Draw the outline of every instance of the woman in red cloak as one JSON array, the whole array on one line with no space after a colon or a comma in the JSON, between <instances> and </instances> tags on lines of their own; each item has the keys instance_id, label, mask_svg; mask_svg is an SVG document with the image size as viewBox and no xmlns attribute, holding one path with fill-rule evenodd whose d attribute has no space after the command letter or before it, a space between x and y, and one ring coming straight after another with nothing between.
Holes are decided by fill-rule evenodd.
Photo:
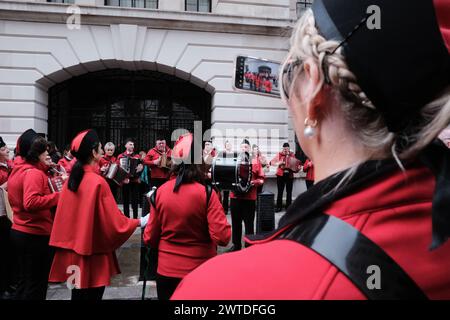
<instances>
[{"instance_id":1,"label":"woman in red cloak","mask_svg":"<svg viewBox=\"0 0 450 320\"><path fill-rule=\"evenodd\" d=\"M49 278L49 282L64 282L69 278L68 287L72 286L72 300L101 300L106 286L110 284L110 278L120 272L115 252L133 233L137 227L145 225L148 218L130 219L124 216L118 208L107 182L97 172L98 162L101 158L103 153L97 133L93 130L87 130L78 134L72 142L71 147L71 152L77 159L68 182L63 188L55 217L49 245L56 247L56 251Z\"/></svg>"}]
</instances>

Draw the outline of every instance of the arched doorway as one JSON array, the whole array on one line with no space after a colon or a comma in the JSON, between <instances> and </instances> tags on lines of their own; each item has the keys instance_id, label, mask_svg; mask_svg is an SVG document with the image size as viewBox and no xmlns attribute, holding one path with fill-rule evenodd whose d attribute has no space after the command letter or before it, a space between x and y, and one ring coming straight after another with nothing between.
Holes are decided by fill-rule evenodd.
<instances>
[{"instance_id":1,"label":"arched doorway","mask_svg":"<svg viewBox=\"0 0 450 320\"><path fill-rule=\"evenodd\" d=\"M202 130L207 130L211 124L211 94L191 83L170 75L155 71L133 71L118 69L109 69L90 73L67 80L50 88L49 97L48 137L61 148L71 141L76 133L87 128L93 128L97 130L103 143L111 141L118 146L118 151L123 151L123 141L130 136L136 140L136 151L142 150L147 151L154 146L156 137L164 137L169 143L173 130L183 128L192 131L194 121L202 121Z\"/></svg>"}]
</instances>

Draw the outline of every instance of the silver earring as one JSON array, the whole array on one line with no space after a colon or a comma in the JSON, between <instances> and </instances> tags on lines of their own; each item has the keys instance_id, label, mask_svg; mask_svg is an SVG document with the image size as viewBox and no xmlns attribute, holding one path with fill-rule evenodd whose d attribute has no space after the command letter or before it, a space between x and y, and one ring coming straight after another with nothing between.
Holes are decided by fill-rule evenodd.
<instances>
[{"instance_id":1,"label":"silver earring","mask_svg":"<svg viewBox=\"0 0 450 320\"><path fill-rule=\"evenodd\" d=\"M313 138L316 134L316 130L315 128L317 125L317 120L314 120L313 123L310 123L310 119L308 118L306 118L304 123L305 125L304 133L305 137L309 138Z\"/></svg>"}]
</instances>

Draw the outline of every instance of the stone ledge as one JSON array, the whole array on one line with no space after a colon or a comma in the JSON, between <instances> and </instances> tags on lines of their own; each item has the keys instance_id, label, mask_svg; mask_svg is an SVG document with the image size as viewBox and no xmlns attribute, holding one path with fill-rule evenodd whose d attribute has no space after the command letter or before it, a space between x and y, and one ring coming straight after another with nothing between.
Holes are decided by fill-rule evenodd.
<instances>
[{"instance_id":1,"label":"stone ledge","mask_svg":"<svg viewBox=\"0 0 450 320\"><path fill-rule=\"evenodd\" d=\"M193 31L265 35L270 36L289 36L293 21L286 19L272 19L226 15L207 13L167 11L148 9L111 7L105 6L98 7L88 6L78 6L81 11L81 23L92 25L131 24L160 29L183 30ZM37 22L65 23L69 15L65 12L70 5L64 4L29 2L0 1L0 20L7 20Z\"/></svg>"}]
</instances>

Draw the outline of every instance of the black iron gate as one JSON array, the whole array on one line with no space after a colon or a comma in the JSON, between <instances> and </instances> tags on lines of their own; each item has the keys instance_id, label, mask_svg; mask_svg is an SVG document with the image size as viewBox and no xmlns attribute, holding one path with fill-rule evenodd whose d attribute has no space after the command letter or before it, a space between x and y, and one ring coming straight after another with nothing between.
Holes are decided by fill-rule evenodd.
<instances>
[{"instance_id":1,"label":"black iron gate","mask_svg":"<svg viewBox=\"0 0 450 320\"><path fill-rule=\"evenodd\" d=\"M55 142L60 148L69 143L76 133L84 129L93 128L97 130L103 143L111 141L117 146L116 152L123 152L123 143L128 136L136 140L136 151L142 150L147 151L154 146L157 137L164 137L169 143L173 130L181 128L193 131L194 121L202 121L202 130L207 130L211 123L211 95L204 90L191 83L169 75L154 71L130 71L118 69L112 69L90 73L70 79L51 88L49 92L49 139Z\"/></svg>"}]
</instances>

